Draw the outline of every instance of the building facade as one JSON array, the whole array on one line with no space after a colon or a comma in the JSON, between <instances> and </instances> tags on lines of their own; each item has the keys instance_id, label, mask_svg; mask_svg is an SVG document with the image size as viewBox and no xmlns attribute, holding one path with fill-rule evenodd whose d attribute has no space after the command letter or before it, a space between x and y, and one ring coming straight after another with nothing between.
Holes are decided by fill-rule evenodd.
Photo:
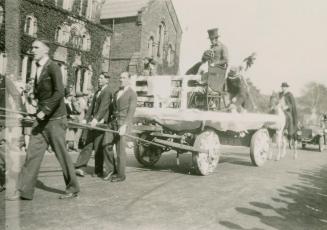
<instances>
[{"instance_id":1,"label":"building facade","mask_svg":"<svg viewBox=\"0 0 327 230\"><path fill-rule=\"evenodd\" d=\"M74 85L76 92L78 91L87 93L93 90L97 83L96 79L100 72L109 72L109 64L110 42L112 33L110 29L100 24L100 13L104 0L22 0L20 3L20 34L21 40L20 45L21 55L19 77L23 82L35 77L36 71L36 66L30 53L31 44L36 38L49 40L51 47L51 51L50 55L59 65L62 72L64 85ZM3 49L0 49L0 57L5 54Z\"/></svg>"},{"instance_id":2,"label":"building facade","mask_svg":"<svg viewBox=\"0 0 327 230\"><path fill-rule=\"evenodd\" d=\"M172 3L170 0L107 0L103 6L101 13L101 23L106 26L112 28L113 34L111 41L110 66L109 74L116 76L122 71L129 70L131 73L141 75L143 67L143 58L150 57L154 59L156 63L156 71L158 75L172 74L177 74L179 67L179 59L182 30Z\"/></svg>"}]
</instances>

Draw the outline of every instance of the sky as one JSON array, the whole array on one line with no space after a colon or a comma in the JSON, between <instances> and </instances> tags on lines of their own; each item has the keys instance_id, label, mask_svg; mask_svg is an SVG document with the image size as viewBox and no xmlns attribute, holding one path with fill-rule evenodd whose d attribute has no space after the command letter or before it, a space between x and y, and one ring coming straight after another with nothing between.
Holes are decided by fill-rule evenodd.
<instances>
[{"instance_id":1,"label":"sky","mask_svg":"<svg viewBox=\"0 0 327 230\"><path fill-rule=\"evenodd\" d=\"M201 58L203 51L209 48L210 44L207 33L207 29L218 27L221 41L227 46L230 59L230 65L240 65L243 59L253 52L257 52L257 58L252 68L245 74L263 94L271 94L273 90L278 91L282 82L286 81L290 85L290 89L295 95L300 96L307 82L314 81L327 85L327 0L321 0L195 0L172 0L183 30L180 59L180 74L184 72Z\"/></svg>"}]
</instances>

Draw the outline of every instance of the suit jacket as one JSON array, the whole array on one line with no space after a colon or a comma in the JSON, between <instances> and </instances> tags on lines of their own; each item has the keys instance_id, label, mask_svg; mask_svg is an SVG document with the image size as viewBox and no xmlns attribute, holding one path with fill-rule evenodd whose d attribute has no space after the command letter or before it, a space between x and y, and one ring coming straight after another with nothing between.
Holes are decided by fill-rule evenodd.
<instances>
[{"instance_id":1,"label":"suit jacket","mask_svg":"<svg viewBox=\"0 0 327 230\"><path fill-rule=\"evenodd\" d=\"M102 89L98 97L96 92L94 95L91 105L86 114L85 118L88 122L95 118L99 123L103 118L105 122L108 121L109 113L109 106L112 100L112 93L108 85L106 87Z\"/></svg>"},{"instance_id":2,"label":"suit jacket","mask_svg":"<svg viewBox=\"0 0 327 230\"><path fill-rule=\"evenodd\" d=\"M46 119L62 117L66 116L67 112L66 111L66 107L64 103L64 88L62 80L62 75L59 67L56 63L49 59L45 64L40 75L35 83L34 91L35 97L38 101L38 112L43 111L46 115Z\"/></svg>"},{"instance_id":3,"label":"suit jacket","mask_svg":"<svg viewBox=\"0 0 327 230\"><path fill-rule=\"evenodd\" d=\"M118 99L117 97L118 91L115 93L112 105L113 109L113 116L116 120L118 124L119 127L126 124L126 125L130 125L132 122L134 114L136 109L137 101L137 97L136 92L129 87L128 88Z\"/></svg>"}]
</instances>

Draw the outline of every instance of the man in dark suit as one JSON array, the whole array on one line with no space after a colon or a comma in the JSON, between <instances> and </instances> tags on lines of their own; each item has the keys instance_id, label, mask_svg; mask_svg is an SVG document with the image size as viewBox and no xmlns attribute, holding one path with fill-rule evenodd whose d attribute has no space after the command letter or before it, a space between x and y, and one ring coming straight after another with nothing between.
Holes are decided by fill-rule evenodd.
<instances>
[{"instance_id":1,"label":"man in dark suit","mask_svg":"<svg viewBox=\"0 0 327 230\"><path fill-rule=\"evenodd\" d=\"M112 109L112 116L110 116L110 124L109 128L118 130L119 135L114 135L106 131L103 144L104 146L104 153L108 167L109 172L104 179L113 182L120 182L125 180L126 178L125 170L126 166L126 142L127 142L125 134L129 133L132 127L132 122L136 107L137 97L136 93L130 86L130 79L131 75L127 72L123 72L120 76L120 89L114 94L113 101L111 105ZM117 159L116 165L114 156L113 147L114 143L116 145Z\"/></svg>"},{"instance_id":2,"label":"man in dark suit","mask_svg":"<svg viewBox=\"0 0 327 230\"><path fill-rule=\"evenodd\" d=\"M37 65L36 76L34 85L35 87L34 91L35 97L38 101L36 119L33 125L29 145L26 154L26 159L21 171L18 186L19 193L12 197L8 197L8 200L12 200L25 199L32 200L34 195L35 188L37 181L37 177L45 152L50 144L62 168L66 187L66 193L60 196L59 199L73 198L78 196L79 186L75 173L72 161L66 149L65 136L67 126L66 109L64 102L64 90L61 72L59 66L49 58L48 54L49 50L49 42L42 40L35 40L32 44L32 53Z\"/></svg>"},{"instance_id":3,"label":"man in dark suit","mask_svg":"<svg viewBox=\"0 0 327 230\"><path fill-rule=\"evenodd\" d=\"M104 134L102 131L92 130L87 130L86 137L84 143L84 147L81 152L75 164L76 174L83 177L85 174L85 169L90 158L93 150L95 151L95 167L94 172L96 176L103 177L103 153L102 142ZM92 126L94 127L98 124L104 123L108 121L109 111L109 106L112 99L112 93L108 85L109 76L103 73L98 76L98 91L94 95L91 105L87 112L86 117L84 122L88 122Z\"/></svg>"}]
</instances>

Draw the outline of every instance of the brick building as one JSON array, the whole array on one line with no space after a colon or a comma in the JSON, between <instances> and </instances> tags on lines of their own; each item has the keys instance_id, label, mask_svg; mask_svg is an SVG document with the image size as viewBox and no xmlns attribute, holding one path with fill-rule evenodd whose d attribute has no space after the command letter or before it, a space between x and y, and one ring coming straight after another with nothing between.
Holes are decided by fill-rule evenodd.
<instances>
[{"instance_id":1,"label":"brick building","mask_svg":"<svg viewBox=\"0 0 327 230\"><path fill-rule=\"evenodd\" d=\"M21 55L19 63L20 68L19 73L17 78L25 82L29 79L35 77L36 71L36 67L30 52L31 44L35 38L45 39L51 42L51 51L50 55L59 65L61 69L63 77L64 85L74 85L76 91L88 92L96 86L96 77L100 72L109 72L109 59L111 30L100 24L100 13L104 0L21 0L19 4L20 24L20 50ZM0 61L4 62L5 50L0 47ZM0 3L0 20L1 16L2 6Z\"/></svg>"},{"instance_id":2,"label":"brick building","mask_svg":"<svg viewBox=\"0 0 327 230\"><path fill-rule=\"evenodd\" d=\"M111 28L113 32L111 43L110 60L110 66L109 73L116 77L121 71L128 70L135 74L142 74L143 64L143 58L147 57L151 57L157 62L157 74L161 75L168 74L177 74L179 69L179 59L182 30L172 3L170 0L106 0L101 12L101 23L106 26Z\"/></svg>"}]
</instances>

